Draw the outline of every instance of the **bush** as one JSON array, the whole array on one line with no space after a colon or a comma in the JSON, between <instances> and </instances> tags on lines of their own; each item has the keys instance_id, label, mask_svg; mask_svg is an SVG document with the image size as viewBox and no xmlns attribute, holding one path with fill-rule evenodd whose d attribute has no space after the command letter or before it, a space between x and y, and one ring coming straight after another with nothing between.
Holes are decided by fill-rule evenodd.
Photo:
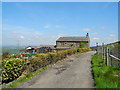
<instances>
[{"instance_id":1,"label":"bush","mask_svg":"<svg viewBox=\"0 0 120 90\"><path fill-rule=\"evenodd\" d=\"M3 82L7 83L14 80L15 79L21 75L24 70L25 64L26 61L24 59L14 58L16 59L12 58L10 59L6 59L2 60L2 83L5 83Z\"/></svg>"},{"instance_id":2,"label":"bush","mask_svg":"<svg viewBox=\"0 0 120 90\"><path fill-rule=\"evenodd\" d=\"M89 50L89 48L83 48L79 49L81 48L75 48L77 49L73 49L63 50L56 53L50 53L42 54L44 53L40 54L35 54L37 55L33 58L29 59L30 63L29 66L31 66L27 68L29 69L28 73L31 72L33 72L41 68L46 66L47 65L52 64L67 57L69 55L70 55L81 52L85 52ZM7 83L16 79L22 74L25 69L26 71L27 64L26 66L26 62L24 59L14 58L6 59L8 58L2 60L2 83Z\"/></svg>"},{"instance_id":3,"label":"bush","mask_svg":"<svg viewBox=\"0 0 120 90\"><path fill-rule=\"evenodd\" d=\"M59 51L56 53L51 53L41 54L37 54L35 58L31 58L30 61L31 65L33 69L33 71L35 71L40 68L50 64L53 63L58 62L56 61L61 60L65 58L69 55L70 55L80 52L85 52L89 50L89 48L74 48L76 49L71 49Z\"/></svg>"},{"instance_id":4,"label":"bush","mask_svg":"<svg viewBox=\"0 0 120 90\"><path fill-rule=\"evenodd\" d=\"M40 68L45 66L48 65L47 56L47 54L40 54L38 55L36 56L38 57L32 58L30 60L31 66L32 66L34 70L32 71L35 71Z\"/></svg>"},{"instance_id":5,"label":"bush","mask_svg":"<svg viewBox=\"0 0 120 90\"><path fill-rule=\"evenodd\" d=\"M2 59L9 58L10 54L9 52L3 52L2 57Z\"/></svg>"}]
</instances>

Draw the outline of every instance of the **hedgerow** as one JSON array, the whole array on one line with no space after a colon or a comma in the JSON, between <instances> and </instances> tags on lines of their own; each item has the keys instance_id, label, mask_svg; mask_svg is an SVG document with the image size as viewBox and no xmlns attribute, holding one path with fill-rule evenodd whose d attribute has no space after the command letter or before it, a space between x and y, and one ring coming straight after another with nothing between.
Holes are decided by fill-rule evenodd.
<instances>
[{"instance_id":1,"label":"hedgerow","mask_svg":"<svg viewBox=\"0 0 120 90\"><path fill-rule=\"evenodd\" d=\"M7 58L3 60L2 61L2 83L10 82L11 81L17 78L21 75L24 70L25 66L25 62L27 62L23 59L15 58L7 59Z\"/></svg>"},{"instance_id":2,"label":"hedgerow","mask_svg":"<svg viewBox=\"0 0 120 90\"><path fill-rule=\"evenodd\" d=\"M88 51L90 49L88 48L78 48L74 49L71 49L59 51L55 53L51 53L39 54L35 55L35 57L28 60L30 61L29 65L30 66L29 69L28 73L33 72L39 69L48 65L56 62L65 58L70 55L81 52L81 53L84 52ZM2 83L8 83L18 78L28 67L27 67L28 65L25 63L28 62L24 59L14 58L5 58L7 59L3 59L2 62Z\"/></svg>"},{"instance_id":3,"label":"hedgerow","mask_svg":"<svg viewBox=\"0 0 120 90\"><path fill-rule=\"evenodd\" d=\"M30 59L31 67L32 67L32 71L35 71L40 68L49 64L54 63L65 58L70 55L81 52L85 52L89 50L89 48L75 48L77 49L73 49L63 50L56 53L52 53L42 54L37 55L35 58Z\"/></svg>"}]
</instances>

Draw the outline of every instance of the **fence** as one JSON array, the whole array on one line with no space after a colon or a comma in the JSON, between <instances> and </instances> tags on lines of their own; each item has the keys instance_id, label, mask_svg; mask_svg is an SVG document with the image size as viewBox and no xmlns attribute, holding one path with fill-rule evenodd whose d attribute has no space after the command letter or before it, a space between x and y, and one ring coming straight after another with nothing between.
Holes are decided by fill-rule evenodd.
<instances>
[{"instance_id":1,"label":"fence","mask_svg":"<svg viewBox=\"0 0 120 90\"><path fill-rule=\"evenodd\" d=\"M96 52L97 54L102 56L102 59L104 59L106 63L107 66L120 66L120 58L117 58L120 56L118 54L119 50L114 50L110 49L106 46L100 46L92 48L92 50L96 50Z\"/></svg>"}]
</instances>

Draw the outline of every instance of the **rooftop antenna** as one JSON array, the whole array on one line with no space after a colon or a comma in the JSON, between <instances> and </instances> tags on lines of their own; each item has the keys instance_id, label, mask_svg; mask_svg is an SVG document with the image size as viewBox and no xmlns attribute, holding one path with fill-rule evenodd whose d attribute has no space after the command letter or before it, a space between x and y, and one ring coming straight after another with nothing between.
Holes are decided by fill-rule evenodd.
<instances>
[{"instance_id":1,"label":"rooftop antenna","mask_svg":"<svg viewBox=\"0 0 120 90\"><path fill-rule=\"evenodd\" d=\"M86 37L89 37L89 33L88 34L87 32Z\"/></svg>"}]
</instances>

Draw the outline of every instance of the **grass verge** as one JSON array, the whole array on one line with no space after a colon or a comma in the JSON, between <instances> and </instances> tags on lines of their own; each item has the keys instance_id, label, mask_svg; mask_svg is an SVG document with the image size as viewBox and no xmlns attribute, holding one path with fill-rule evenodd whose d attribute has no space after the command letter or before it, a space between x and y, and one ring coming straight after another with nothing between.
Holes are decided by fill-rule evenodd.
<instances>
[{"instance_id":1,"label":"grass verge","mask_svg":"<svg viewBox=\"0 0 120 90\"><path fill-rule=\"evenodd\" d=\"M92 67L94 75L95 85L96 83L96 88L120 88L120 72L119 67L111 66L106 66L104 61L101 57L100 55L93 55L92 60Z\"/></svg>"}]
</instances>

